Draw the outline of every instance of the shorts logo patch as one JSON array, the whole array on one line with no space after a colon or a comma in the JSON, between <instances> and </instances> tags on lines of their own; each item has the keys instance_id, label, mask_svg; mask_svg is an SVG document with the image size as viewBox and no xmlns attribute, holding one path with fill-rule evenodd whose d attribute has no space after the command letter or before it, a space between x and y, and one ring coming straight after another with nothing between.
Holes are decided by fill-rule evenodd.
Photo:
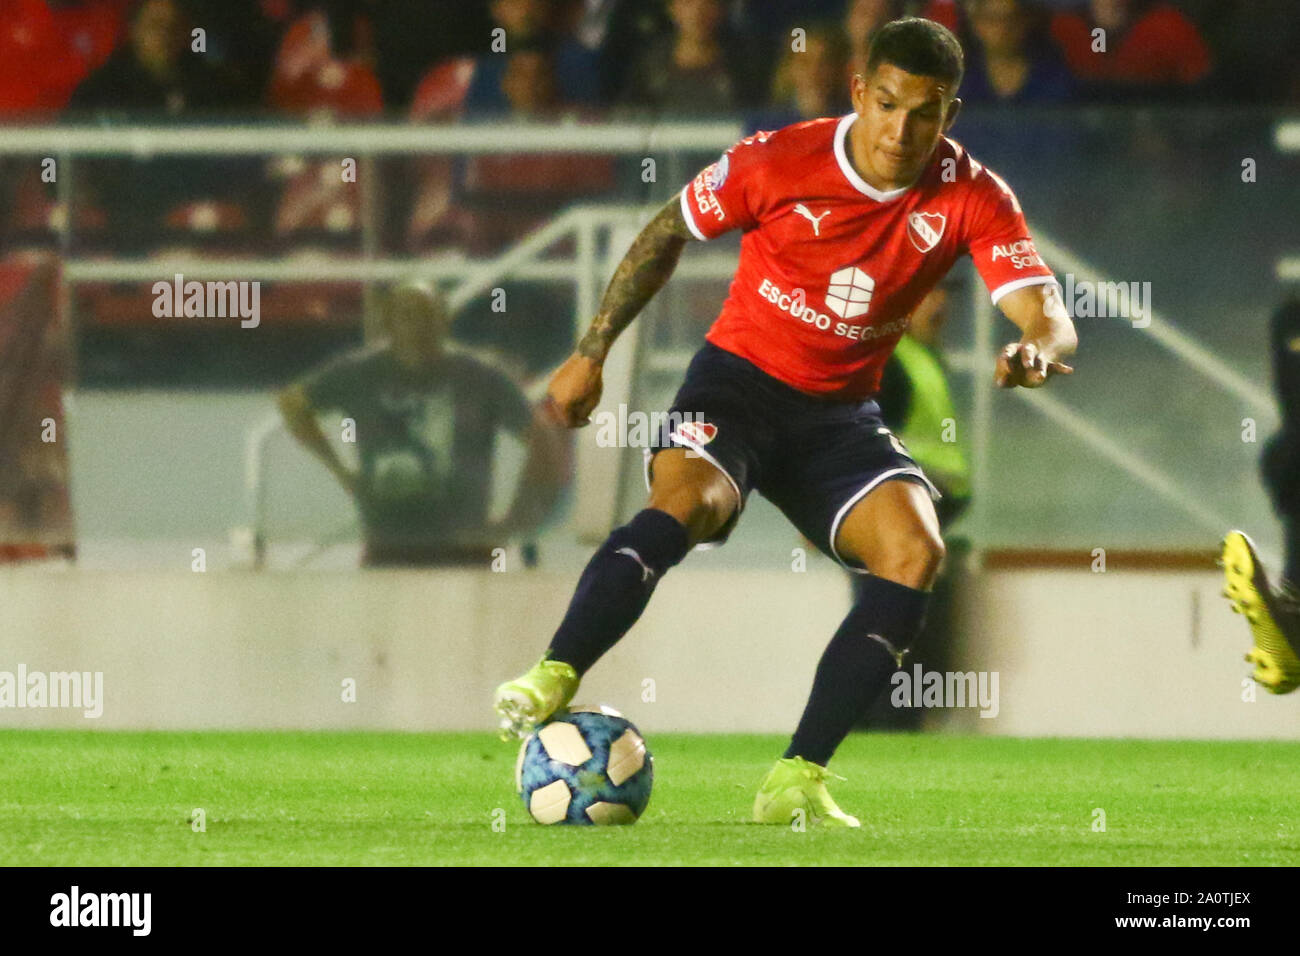
<instances>
[{"instance_id":1,"label":"shorts logo patch","mask_svg":"<svg viewBox=\"0 0 1300 956\"><path fill-rule=\"evenodd\" d=\"M700 445L704 445L712 441L716 435L718 430L716 425L709 423L690 421L680 423L670 437Z\"/></svg>"},{"instance_id":2,"label":"shorts logo patch","mask_svg":"<svg viewBox=\"0 0 1300 956\"><path fill-rule=\"evenodd\" d=\"M877 429L877 433L887 435L892 446L898 454L911 458L910 453L900 439L891 431L887 428L882 427Z\"/></svg>"}]
</instances>

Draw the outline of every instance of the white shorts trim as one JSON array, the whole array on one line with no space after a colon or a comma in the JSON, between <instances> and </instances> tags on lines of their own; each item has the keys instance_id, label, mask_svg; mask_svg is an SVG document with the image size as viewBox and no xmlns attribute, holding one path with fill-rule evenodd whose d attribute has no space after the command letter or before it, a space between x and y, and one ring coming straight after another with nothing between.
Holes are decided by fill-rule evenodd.
<instances>
[{"instance_id":1,"label":"white shorts trim","mask_svg":"<svg viewBox=\"0 0 1300 956\"><path fill-rule=\"evenodd\" d=\"M836 514L831 526L829 542L833 558L849 572L860 574L870 574L868 570L849 565L839 553L835 545L836 536L840 525L852 507L884 481L901 476L918 477L930 491L932 499L936 500L942 497L937 488L923 472L918 468L904 466L888 470L876 476L846 501Z\"/></svg>"},{"instance_id":2,"label":"white shorts trim","mask_svg":"<svg viewBox=\"0 0 1300 956\"><path fill-rule=\"evenodd\" d=\"M674 434L669 439L676 444L662 447L657 450L661 451L678 446L685 447L694 452L714 466L728 481L737 497L737 520L744 507L744 498L735 479L713 456L703 450L698 443L691 442ZM650 448L643 448L643 475L647 493L651 491L650 469L654 453ZM694 550L706 550L719 546L719 542L709 541L697 544Z\"/></svg>"}]
</instances>

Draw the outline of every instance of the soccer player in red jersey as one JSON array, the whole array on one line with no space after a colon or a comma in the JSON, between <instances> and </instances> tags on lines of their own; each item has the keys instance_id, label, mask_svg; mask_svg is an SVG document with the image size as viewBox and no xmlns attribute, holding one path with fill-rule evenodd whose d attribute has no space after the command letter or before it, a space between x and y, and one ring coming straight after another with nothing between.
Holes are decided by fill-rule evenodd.
<instances>
[{"instance_id":1,"label":"soccer player in red jersey","mask_svg":"<svg viewBox=\"0 0 1300 956\"><path fill-rule=\"evenodd\" d=\"M756 822L789 823L797 810L825 825L857 826L859 821L837 808L825 787L827 762L863 711L887 683L921 625L931 584L944 554L928 479L881 420L873 400L882 370L915 307L963 253L971 255L997 306L1023 333L997 356L995 381L1001 387L1039 387L1052 375L1073 371L1063 363L1078 341L1052 274L1036 252L1017 200L1007 184L945 135L957 117L964 55L953 33L931 21L911 17L886 24L872 41L864 73L852 78L853 113L756 134L733 146L662 209L638 236L616 271L592 325L549 385L552 409L570 428L583 426L601 397L601 366L614 340L669 278L686 243L742 229L740 260L726 302L685 376L654 457L647 455L648 507L609 537L584 570L568 610L542 660L527 674L498 688L495 702L505 730L520 735L569 703L583 673L631 627L645 608L658 580L694 546L725 541L753 488L761 492L824 552L865 579L858 598L823 654L804 713L787 750L763 782L753 809Z\"/></svg>"}]
</instances>

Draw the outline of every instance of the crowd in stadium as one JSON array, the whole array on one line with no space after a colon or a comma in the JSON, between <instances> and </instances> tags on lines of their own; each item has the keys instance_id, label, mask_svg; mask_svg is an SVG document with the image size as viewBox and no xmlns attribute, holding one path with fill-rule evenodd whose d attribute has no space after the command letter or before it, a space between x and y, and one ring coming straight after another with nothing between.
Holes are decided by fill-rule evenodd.
<instances>
[{"instance_id":1,"label":"crowd in stadium","mask_svg":"<svg viewBox=\"0 0 1300 956\"><path fill-rule=\"evenodd\" d=\"M1134 100L1300 103L1300 70L1292 54L1300 44L1300 23L1291 0L909 0L6 0L0 31L0 116L25 119L79 111L183 116L211 112L437 119L604 114L700 115L746 113L777 121L847 109L844 80L863 54L874 29L901 14L918 14L943 22L961 37L970 61L962 96L969 103L1103 103Z\"/></svg>"},{"instance_id":2,"label":"crowd in stadium","mask_svg":"<svg viewBox=\"0 0 1300 956\"><path fill-rule=\"evenodd\" d=\"M1126 103L1241 106L1300 103L1300 23L1289 0L703 0L4 0L0 28L0 122L106 124L277 121L491 122L512 117L543 121L722 118L752 131L848 110L848 80L878 27L901 14L923 14L956 30L969 59L960 95L970 107L959 134L974 151L982 147L978 108ZM361 254L370 234L381 254L422 256L450 250L492 256L575 202L659 198L711 157L692 156L647 193L639 163L608 154L542 154L363 157L373 208L363 208L363 190L340 178L337 161L300 156L76 156L68 195L25 155L0 156L0 245L13 250L55 249L91 256ZM286 373L233 335L230 351L213 348L214 331L168 330L168 351L149 338L141 289L85 282L76 288L81 374L88 382L281 381ZM500 346L527 378L562 357L570 330L568 293L522 282L508 289L514 307L539 317L525 329L477 301L458 315L457 337ZM298 283L267 285L262 308L269 330L304 329L289 351L308 363L353 338L362 306L358 286ZM1053 148L1057 161L1084 148L1062 149L1062 127L1045 138L1025 124L996 133L1003 152L1029 156ZM1136 130L1145 156L1162 149L1159 130Z\"/></svg>"}]
</instances>

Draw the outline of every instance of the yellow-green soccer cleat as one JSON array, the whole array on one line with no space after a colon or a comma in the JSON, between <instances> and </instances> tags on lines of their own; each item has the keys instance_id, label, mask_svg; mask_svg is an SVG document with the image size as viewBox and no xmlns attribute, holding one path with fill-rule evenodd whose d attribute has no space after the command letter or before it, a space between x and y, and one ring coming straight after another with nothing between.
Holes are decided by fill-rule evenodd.
<instances>
[{"instance_id":1,"label":"yellow-green soccer cleat","mask_svg":"<svg viewBox=\"0 0 1300 956\"><path fill-rule=\"evenodd\" d=\"M1297 621L1281 607L1271 589L1252 542L1243 532L1233 530L1228 533L1223 543L1222 560L1226 581L1223 593L1232 602L1233 610L1245 616L1253 634L1254 648L1246 654L1245 660L1255 665L1253 679L1274 694L1286 694L1300 686L1300 658L1288 640L1284 628L1296 629Z\"/></svg>"},{"instance_id":2,"label":"yellow-green soccer cleat","mask_svg":"<svg viewBox=\"0 0 1300 956\"><path fill-rule=\"evenodd\" d=\"M841 811L829 794L825 782L828 777L844 780L823 767L799 757L779 759L761 784L754 803L753 820L757 823L780 824L790 825L796 818L796 811L802 810L809 825L818 824L829 827L859 827L860 823L856 818Z\"/></svg>"},{"instance_id":3,"label":"yellow-green soccer cleat","mask_svg":"<svg viewBox=\"0 0 1300 956\"><path fill-rule=\"evenodd\" d=\"M501 719L500 738L505 741L526 738L537 725L568 705L577 689L580 679L570 664L543 658L523 676L499 685L494 695L494 706Z\"/></svg>"}]
</instances>

